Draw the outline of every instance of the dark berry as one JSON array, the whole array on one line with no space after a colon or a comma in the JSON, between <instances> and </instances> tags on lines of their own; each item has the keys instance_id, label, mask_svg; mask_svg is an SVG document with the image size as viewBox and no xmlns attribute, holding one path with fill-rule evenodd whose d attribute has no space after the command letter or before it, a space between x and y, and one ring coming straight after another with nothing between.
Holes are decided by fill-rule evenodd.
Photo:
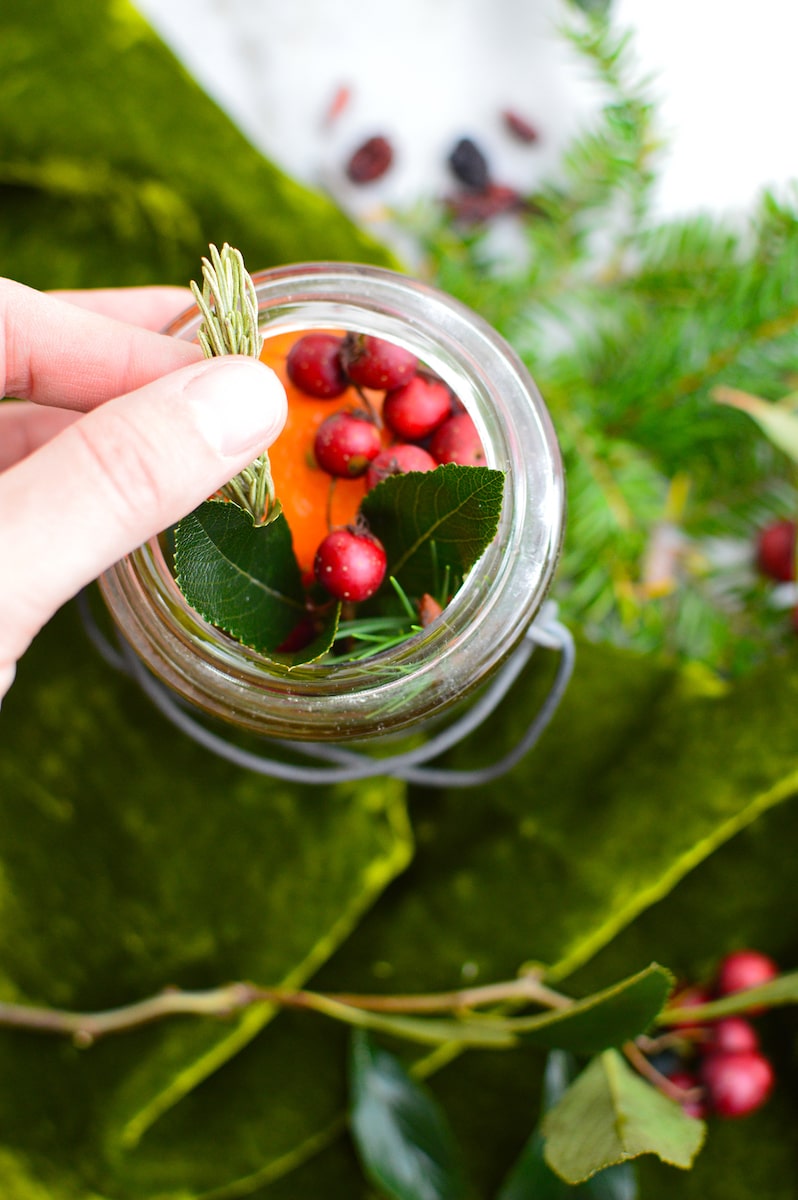
<instances>
[{"instance_id":1,"label":"dark berry","mask_svg":"<svg viewBox=\"0 0 798 1200\"><path fill-rule=\"evenodd\" d=\"M332 399L342 394L349 385L339 361L342 339L334 335L321 333L310 333L299 338L289 350L286 362L287 374L292 383L305 394L321 399Z\"/></svg>"},{"instance_id":2,"label":"dark berry","mask_svg":"<svg viewBox=\"0 0 798 1200\"><path fill-rule=\"evenodd\" d=\"M485 465L485 455L479 435L472 419L468 413L464 412L449 418L435 432L430 443L430 452L438 463L455 463L463 465Z\"/></svg>"},{"instance_id":3,"label":"dark berry","mask_svg":"<svg viewBox=\"0 0 798 1200\"><path fill-rule=\"evenodd\" d=\"M477 191L483 191L490 184L490 173L486 158L474 141L470 138L464 137L458 141L449 156L448 163L455 178L467 188Z\"/></svg>"},{"instance_id":4,"label":"dark berry","mask_svg":"<svg viewBox=\"0 0 798 1200\"><path fill-rule=\"evenodd\" d=\"M384 422L396 436L406 441L421 441L437 429L451 414L451 394L446 385L439 381L432 380L416 374L406 385L391 391L386 395L382 410Z\"/></svg>"},{"instance_id":5,"label":"dark berry","mask_svg":"<svg viewBox=\"0 0 798 1200\"><path fill-rule=\"evenodd\" d=\"M369 490L384 479L393 475L403 474L413 471L425 472L436 468L438 464L427 451L416 445L402 443L380 451L369 465L366 476L366 483Z\"/></svg>"},{"instance_id":6,"label":"dark berry","mask_svg":"<svg viewBox=\"0 0 798 1200\"><path fill-rule=\"evenodd\" d=\"M733 1118L745 1116L759 1108L767 1101L776 1078L770 1061L756 1051L734 1053L716 1053L707 1056L702 1065L701 1077L707 1089L709 1102L713 1111L722 1117Z\"/></svg>"},{"instance_id":7,"label":"dark berry","mask_svg":"<svg viewBox=\"0 0 798 1200\"><path fill-rule=\"evenodd\" d=\"M517 140L526 144L535 143L539 138L539 133L535 126L513 110L505 110L502 114L504 124L508 132Z\"/></svg>"},{"instance_id":8,"label":"dark berry","mask_svg":"<svg viewBox=\"0 0 798 1200\"><path fill-rule=\"evenodd\" d=\"M383 136L373 136L365 141L351 156L347 164L346 171L347 176L352 183L359 184L365 184L375 181L384 175L390 168L393 162L393 150L389 141Z\"/></svg>"},{"instance_id":9,"label":"dark berry","mask_svg":"<svg viewBox=\"0 0 798 1200\"><path fill-rule=\"evenodd\" d=\"M318 466L334 477L355 478L365 474L371 461L379 454L382 444L379 432L375 424L364 414L339 411L324 420L317 430L314 441L314 455Z\"/></svg>"},{"instance_id":10,"label":"dark berry","mask_svg":"<svg viewBox=\"0 0 798 1200\"><path fill-rule=\"evenodd\" d=\"M775 580L783 582L792 581L796 576L796 521L781 519L773 522L762 529L758 537L756 551L757 566L761 573Z\"/></svg>"},{"instance_id":11,"label":"dark berry","mask_svg":"<svg viewBox=\"0 0 798 1200\"><path fill-rule=\"evenodd\" d=\"M379 589L385 574L387 563L386 553L381 543L369 533L348 527L333 531L324 538L317 550L314 562L314 573L317 581L336 599L359 602L368 599Z\"/></svg>"},{"instance_id":12,"label":"dark berry","mask_svg":"<svg viewBox=\"0 0 798 1200\"><path fill-rule=\"evenodd\" d=\"M507 185L491 184L484 189L477 191L467 191L448 199L447 204L450 214L454 220L464 225L472 225L482 223L504 214L520 211L526 207L523 196L515 189Z\"/></svg>"},{"instance_id":13,"label":"dark berry","mask_svg":"<svg viewBox=\"0 0 798 1200\"><path fill-rule=\"evenodd\" d=\"M743 1018L735 1016L731 1016L717 1021L711 1028L709 1040L705 1045L708 1052L738 1053L759 1050L759 1039L756 1031L751 1023Z\"/></svg>"},{"instance_id":14,"label":"dark berry","mask_svg":"<svg viewBox=\"0 0 798 1200\"><path fill-rule=\"evenodd\" d=\"M716 990L719 996L725 996L762 985L777 977L779 973L779 968L775 961L767 955L753 949L744 949L730 953L719 964L716 977Z\"/></svg>"},{"instance_id":15,"label":"dark berry","mask_svg":"<svg viewBox=\"0 0 798 1200\"><path fill-rule=\"evenodd\" d=\"M350 381L360 387L383 390L393 389L409 382L415 374L418 364L416 356L398 345L370 335L351 333L345 337L341 353L341 364Z\"/></svg>"}]
</instances>

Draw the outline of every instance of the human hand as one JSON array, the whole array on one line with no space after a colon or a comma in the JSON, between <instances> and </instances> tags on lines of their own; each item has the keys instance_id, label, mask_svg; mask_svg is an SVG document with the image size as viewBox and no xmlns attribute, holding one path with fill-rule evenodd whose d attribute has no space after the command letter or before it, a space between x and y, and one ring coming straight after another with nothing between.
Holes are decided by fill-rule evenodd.
<instances>
[{"instance_id":1,"label":"human hand","mask_svg":"<svg viewBox=\"0 0 798 1200\"><path fill-rule=\"evenodd\" d=\"M4 395L18 398L0 404L0 699L13 681L16 663L38 631L63 603L124 555L185 515L263 452L283 428L286 410L285 393L274 372L249 357L203 358L198 346L154 332L192 302L190 292L177 288L141 288L46 295L9 280L0 280L0 376Z\"/></svg>"}]
</instances>

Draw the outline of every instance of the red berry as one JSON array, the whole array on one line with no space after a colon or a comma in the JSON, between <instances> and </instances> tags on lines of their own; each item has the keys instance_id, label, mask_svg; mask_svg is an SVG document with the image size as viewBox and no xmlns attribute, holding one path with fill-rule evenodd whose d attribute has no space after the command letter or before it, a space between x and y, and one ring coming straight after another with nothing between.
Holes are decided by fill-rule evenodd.
<instances>
[{"instance_id":1,"label":"red berry","mask_svg":"<svg viewBox=\"0 0 798 1200\"><path fill-rule=\"evenodd\" d=\"M350 181L356 184L365 184L375 181L386 173L393 163L393 150L389 141L383 136L375 136L366 140L352 155L347 164L346 173Z\"/></svg>"},{"instance_id":2,"label":"red berry","mask_svg":"<svg viewBox=\"0 0 798 1200\"><path fill-rule=\"evenodd\" d=\"M757 566L761 573L777 581L786 582L796 578L796 521L784 519L775 521L762 529L758 536L756 551Z\"/></svg>"},{"instance_id":3,"label":"red berry","mask_svg":"<svg viewBox=\"0 0 798 1200\"><path fill-rule=\"evenodd\" d=\"M716 979L716 991L720 997L762 985L777 977L779 973L779 967L772 958L756 950L744 949L729 954L721 962L718 968Z\"/></svg>"},{"instance_id":4,"label":"red berry","mask_svg":"<svg viewBox=\"0 0 798 1200\"><path fill-rule=\"evenodd\" d=\"M314 441L314 454L317 464L333 477L354 478L364 475L370 463L380 452L382 444L379 432L375 424L364 414L339 411L324 420L317 430Z\"/></svg>"},{"instance_id":5,"label":"red berry","mask_svg":"<svg viewBox=\"0 0 798 1200\"><path fill-rule=\"evenodd\" d=\"M342 338L330 334L310 333L299 338L290 349L286 362L287 374L292 383L305 394L321 399L332 399L342 394L349 385L339 360Z\"/></svg>"},{"instance_id":6,"label":"red berry","mask_svg":"<svg viewBox=\"0 0 798 1200\"><path fill-rule=\"evenodd\" d=\"M444 383L417 375L408 383L387 393L383 407L383 418L386 424L396 436L407 441L420 441L437 429L450 416L452 408L451 393Z\"/></svg>"},{"instance_id":7,"label":"red berry","mask_svg":"<svg viewBox=\"0 0 798 1200\"><path fill-rule=\"evenodd\" d=\"M314 573L317 580L334 598L351 601L362 601L368 599L379 589L385 574L387 563L386 553L381 543L369 533L348 527L333 531L324 538L317 550L314 562Z\"/></svg>"},{"instance_id":8,"label":"red berry","mask_svg":"<svg viewBox=\"0 0 798 1200\"><path fill-rule=\"evenodd\" d=\"M389 390L403 385L411 380L417 370L418 360L413 353L393 343L370 335L351 333L345 337L341 353L341 363L350 381L360 387L383 390Z\"/></svg>"},{"instance_id":9,"label":"red berry","mask_svg":"<svg viewBox=\"0 0 798 1200\"><path fill-rule=\"evenodd\" d=\"M772 1090L775 1080L773 1068L769 1060L755 1050L735 1053L717 1053L707 1056L702 1065L701 1076L708 1092L708 1096L712 1109L720 1116L728 1118L742 1117L756 1110L766 1102Z\"/></svg>"},{"instance_id":10,"label":"red berry","mask_svg":"<svg viewBox=\"0 0 798 1200\"><path fill-rule=\"evenodd\" d=\"M707 989L699 985L693 985L684 988L672 996L665 1011L666 1016L668 1009L687 1009L701 1006L710 1003L712 996ZM666 1021L667 1025L671 1028L688 1030L698 1028L704 1023L683 1018L677 1021Z\"/></svg>"},{"instance_id":11,"label":"red berry","mask_svg":"<svg viewBox=\"0 0 798 1200\"><path fill-rule=\"evenodd\" d=\"M430 444L430 452L438 463L455 463L463 465L485 465L485 454L474 422L468 413L462 412L448 419L436 431Z\"/></svg>"},{"instance_id":12,"label":"red berry","mask_svg":"<svg viewBox=\"0 0 798 1200\"><path fill-rule=\"evenodd\" d=\"M731 1016L717 1021L711 1029L710 1039L706 1045L707 1052L739 1053L759 1050L759 1038L756 1031L751 1023L743 1018Z\"/></svg>"},{"instance_id":13,"label":"red berry","mask_svg":"<svg viewBox=\"0 0 798 1200\"><path fill-rule=\"evenodd\" d=\"M434 458L421 447L405 443L401 443L380 451L368 467L366 483L369 490L388 476L417 471L424 472L435 469L438 465Z\"/></svg>"}]
</instances>

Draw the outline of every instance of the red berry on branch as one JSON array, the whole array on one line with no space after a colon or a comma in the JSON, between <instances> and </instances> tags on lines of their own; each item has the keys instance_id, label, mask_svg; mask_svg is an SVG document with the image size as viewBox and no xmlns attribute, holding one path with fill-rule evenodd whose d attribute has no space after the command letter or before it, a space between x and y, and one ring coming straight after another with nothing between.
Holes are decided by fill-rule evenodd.
<instances>
[{"instance_id":1,"label":"red berry on branch","mask_svg":"<svg viewBox=\"0 0 798 1200\"><path fill-rule=\"evenodd\" d=\"M731 1016L717 1021L711 1028L709 1039L704 1048L710 1053L720 1052L727 1053L738 1053L759 1050L759 1037L752 1024L748 1021L741 1017Z\"/></svg>"},{"instance_id":2,"label":"red berry on branch","mask_svg":"<svg viewBox=\"0 0 798 1200\"><path fill-rule=\"evenodd\" d=\"M336 599L359 602L370 598L379 588L383 580L387 565L386 553L381 543L370 533L347 527L333 531L324 538L317 550L314 562L314 573L317 581Z\"/></svg>"},{"instance_id":3,"label":"red berry on branch","mask_svg":"<svg viewBox=\"0 0 798 1200\"><path fill-rule=\"evenodd\" d=\"M485 465L485 453L476 426L468 413L463 412L449 418L435 432L430 443L430 452L439 464L456 463L462 465Z\"/></svg>"},{"instance_id":4,"label":"red berry on branch","mask_svg":"<svg viewBox=\"0 0 798 1200\"><path fill-rule=\"evenodd\" d=\"M707 1089L708 1097L712 1110L721 1117L732 1118L745 1116L761 1107L769 1098L775 1082L775 1073L769 1060L755 1050L735 1053L717 1053L707 1056L702 1065L701 1077Z\"/></svg>"},{"instance_id":5,"label":"red berry on branch","mask_svg":"<svg viewBox=\"0 0 798 1200\"><path fill-rule=\"evenodd\" d=\"M418 446L406 443L401 443L380 451L370 464L366 476L366 483L369 490L387 477L414 471L424 472L435 469L438 464L427 451Z\"/></svg>"},{"instance_id":6,"label":"red berry on branch","mask_svg":"<svg viewBox=\"0 0 798 1200\"><path fill-rule=\"evenodd\" d=\"M333 477L356 478L366 473L370 463L380 452L382 444L379 432L375 424L364 414L339 411L324 420L319 427L314 438L314 454L317 465Z\"/></svg>"},{"instance_id":7,"label":"red berry on branch","mask_svg":"<svg viewBox=\"0 0 798 1200\"><path fill-rule=\"evenodd\" d=\"M725 996L765 984L779 975L779 967L770 956L753 949L743 949L729 954L720 962L716 977L716 990L719 996Z\"/></svg>"},{"instance_id":8,"label":"red berry on branch","mask_svg":"<svg viewBox=\"0 0 798 1200\"><path fill-rule=\"evenodd\" d=\"M393 389L408 383L414 376L419 362L413 353L391 342L366 334L350 333L345 337L340 356L342 367L351 382L360 387L383 390Z\"/></svg>"},{"instance_id":9,"label":"red berry on branch","mask_svg":"<svg viewBox=\"0 0 798 1200\"><path fill-rule=\"evenodd\" d=\"M685 1092L697 1091L699 1088L701 1094L679 1101L681 1107L687 1115L702 1119L707 1115L708 1107L706 1098L699 1076L686 1070L676 1070L667 1076L671 1083Z\"/></svg>"},{"instance_id":10,"label":"red berry on branch","mask_svg":"<svg viewBox=\"0 0 798 1200\"><path fill-rule=\"evenodd\" d=\"M383 405L383 419L390 430L398 437L408 441L419 441L425 438L440 426L451 415L452 407L451 393L444 383L417 375L402 387L389 391Z\"/></svg>"},{"instance_id":11,"label":"red berry on branch","mask_svg":"<svg viewBox=\"0 0 798 1200\"><path fill-rule=\"evenodd\" d=\"M348 388L348 381L340 365L339 354L343 339L334 335L321 333L310 333L299 338L290 349L286 361L286 368L289 379L296 387L307 395L320 399L332 399L342 394Z\"/></svg>"},{"instance_id":12,"label":"red berry on branch","mask_svg":"<svg viewBox=\"0 0 798 1200\"><path fill-rule=\"evenodd\" d=\"M353 184L365 184L375 181L384 175L391 168L393 161L393 149L388 139L383 136L377 135L366 140L351 156L346 167L346 175Z\"/></svg>"},{"instance_id":13,"label":"red berry on branch","mask_svg":"<svg viewBox=\"0 0 798 1200\"><path fill-rule=\"evenodd\" d=\"M797 528L795 520L781 519L773 522L763 528L759 533L756 546L756 559L758 568L761 573L779 582L789 582L796 578L796 540Z\"/></svg>"}]
</instances>

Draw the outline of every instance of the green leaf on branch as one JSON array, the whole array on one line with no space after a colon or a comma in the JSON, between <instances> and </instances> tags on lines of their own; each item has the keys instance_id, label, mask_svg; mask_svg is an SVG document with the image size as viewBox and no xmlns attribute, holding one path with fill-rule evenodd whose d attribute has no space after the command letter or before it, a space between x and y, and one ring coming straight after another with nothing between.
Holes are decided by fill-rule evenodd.
<instances>
[{"instance_id":1,"label":"green leaf on branch","mask_svg":"<svg viewBox=\"0 0 798 1200\"><path fill-rule=\"evenodd\" d=\"M679 1106L637 1075L616 1051L610 1049L593 1060L544 1120L545 1157L550 1167L568 1183L579 1184L605 1168L645 1154L653 1154L673 1166L688 1170L704 1142L705 1123L685 1114Z\"/></svg>"},{"instance_id":2,"label":"green leaf on branch","mask_svg":"<svg viewBox=\"0 0 798 1200\"><path fill-rule=\"evenodd\" d=\"M317 659L330 648L337 628L338 608L332 608L321 633L310 645L293 655L280 654L278 650L303 618L306 612L300 570L295 557L290 530L282 514L269 524L255 527L251 516L233 503L207 501L177 524L175 535L175 562L177 582L187 601L203 618L257 652L276 657L288 666Z\"/></svg>"},{"instance_id":3,"label":"green leaf on branch","mask_svg":"<svg viewBox=\"0 0 798 1200\"><path fill-rule=\"evenodd\" d=\"M412 472L388 477L368 493L360 507L372 531L384 544L388 559L388 573L396 578L410 595L436 591L436 582L448 568L453 585L474 565L495 536L501 511L504 474L489 468L446 464L430 472Z\"/></svg>"},{"instance_id":4,"label":"green leaf on branch","mask_svg":"<svg viewBox=\"0 0 798 1200\"><path fill-rule=\"evenodd\" d=\"M619 983L556 1011L512 1019L508 1023L521 1040L587 1055L618 1045L643 1033L654 1021L664 1005L672 984L672 975L662 967L654 964Z\"/></svg>"},{"instance_id":5,"label":"green leaf on branch","mask_svg":"<svg viewBox=\"0 0 798 1200\"><path fill-rule=\"evenodd\" d=\"M470 1193L458 1150L442 1110L429 1092L413 1079L395 1056L374 1045L363 1031L357 1031L352 1040L350 1071L352 1102L350 1126L365 1171L375 1186L394 1200L464 1200Z\"/></svg>"},{"instance_id":6,"label":"green leaf on branch","mask_svg":"<svg viewBox=\"0 0 798 1200\"><path fill-rule=\"evenodd\" d=\"M631 1163L616 1164L600 1171L575 1189L552 1170L545 1160L545 1140L541 1122L536 1127L497 1195L495 1200L565 1200L572 1196L602 1200L636 1200L638 1191L636 1173ZM549 1054L544 1072L542 1109L544 1115L558 1103L577 1074L575 1059L565 1052L557 1050Z\"/></svg>"}]
</instances>

